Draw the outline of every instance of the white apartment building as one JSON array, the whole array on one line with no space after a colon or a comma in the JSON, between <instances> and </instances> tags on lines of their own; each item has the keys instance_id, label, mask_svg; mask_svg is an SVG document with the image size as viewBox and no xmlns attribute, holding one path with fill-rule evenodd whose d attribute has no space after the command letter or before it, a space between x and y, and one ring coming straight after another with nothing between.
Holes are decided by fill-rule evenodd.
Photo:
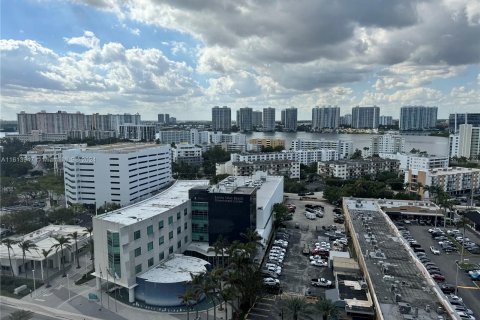
<instances>
[{"instance_id":1,"label":"white apartment building","mask_svg":"<svg viewBox=\"0 0 480 320\"><path fill-rule=\"evenodd\" d=\"M274 131L275 129L275 117L276 109L271 107L269 107L263 109L263 130L266 131Z\"/></svg>"},{"instance_id":2,"label":"white apartment building","mask_svg":"<svg viewBox=\"0 0 480 320\"><path fill-rule=\"evenodd\" d=\"M106 281L109 276L111 282L114 275L116 284L129 290L129 302L134 302L139 292L136 292L137 278L148 272L167 260L174 254L184 252L192 240L191 233L191 207L188 192L191 188L199 186L208 186L209 180L197 180L193 181L177 181L173 186L149 199L134 204L93 218L93 230L95 249L95 275L97 279L97 288L100 288L102 281ZM163 291L158 294L165 294Z\"/></svg>"},{"instance_id":3,"label":"white apartment building","mask_svg":"<svg viewBox=\"0 0 480 320\"><path fill-rule=\"evenodd\" d=\"M371 145L368 151L368 155L374 155L382 153L388 153L392 154L405 152L405 139L401 135L397 135L390 133L385 133L387 134L376 136L371 137Z\"/></svg>"},{"instance_id":4,"label":"white apartment building","mask_svg":"<svg viewBox=\"0 0 480 320\"><path fill-rule=\"evenodd\" d=\"M122 124L118 126L119 128L118 138L125 139L137 142L143 141L147 142L148 141L155 141L156 125L136 124Z\"/></svg>"},{"instance_id":5,"label":"white apartment building","mask_svg":"<svg viewBox=\"0 0 480 320\"><path fill-rule=\"evenodd\" d=\"M292 140L291 147L292 150L298 150L321 149L331 149L336 150L340 159L349 158L353 153L353 142L350 140L323 140L325 139L315 140L296 139Z\"/></svg>"},{"instance_id":6,"label":"white apartment building","mask_svg":"<svg viewBox=\"0 0 480 320\"><path fill-rule=\"evenodd\" d=\"M172 158L174 163L183 162L188 164L197 165L201 165L202 161L202 148L196 146L192 144L177 144L172 150Z\"/></svg>"},{"instance_id":7,"label":"white apartment building","mask_svg":"<svg viewBox=\"0 0 480 320\"><path fill-rule=\"evenodd\" d=\"M459 133L451 134L449 138L449 154L451 158L456 157L458 158L463 157L467 158L478 159L480 152L480 127L475 127L470 124L460 124L458 132Z\"/></svg>"},{"instance_id":8,"label":"white apartment building","mask_svg":"<svg viewBox=\"0 0 480 320\"><path fill-rule=\"evenodd\" d=\"M312 130L316 131L324 129L334 129L338 128L340 120L340 108L336 106L324 106L320 107L316 106L316 107L312 109Z\"/></svg>"},{"instance_id":9,"label":"white apartment building","mask_svg":"<svg viewBox=\"0 0 480 320\"><path fill-rule=\"evenodd\" d=\"M182 143L191 143L191 135L190 131L184 130L168 130L164 131L160 131L158 134L158 138L161 144L169 144L173 143L177 144Z\"/></svg>"},{"instance_id":10,"label":"white apartment building","mask_svg":"<svg viewBox=\"0 0 480 320\"><path fill-rule=\"evenodd\" d=\"M331 161L339 159L338 154L336 150L326 149L318 149L314 150L307 150L287 151L267 153L253 153L243 154L235 153L231 154L231 161L236 162L253 162L283 160L298 161L300 164L309 165L315 162L322 161Z\"/></svg>"},{"instance_id":11,"label":"white apartment building","mask_svg":"<svg viewBox=\"0 0 480 320\"><path fill-rule=\"evenodd\" d=\"M79 203L101 206L108 202L124 205L138 201L167 186L172 180L170 145L121 143L121 144L104 145L79 149L63 150L65 191L67 205Z\"/></svg>"},{"instance_id":12,"label":"white apartment building","mask_svg":"<svg viewBox=\"0 0 480 320\"><path fill-rule=\"evenodd\" d=\"M480 193L480 169L473 168L453 167L446 168L433 169L426 171L418 171L416 175L411 169L405 173L405 181L412 185L419 184L423 186L438 186L451 196L462 195L470 195L472 189L474 194ZM429 192L427 191L419 190L420 197L429 198Z\"/></svg>"},{"instance_id":13,"label":"white apartment building","mask_svg":"<svg viewBox=\"0 0 480 320\"><path fill-rule=\"evenodd\" d=\"M269 175L278 176L287 176L292 179L296 179L300 178L300 163L296 161L286 160L272 160L268 161L246 162L236 162L228 161L224 163L216 163L216 175L225 174L229 174L235 176L250 176L259 171L265 172Z\"/></svg>"},{"instance_id":14,"label":"white apartment building","mask_svg":"<svg viewBox=\"0 0 480 320\"><path fill-rule=\"evenodd\" d=\"M393 172L398 173L399 169L399 160L385 159L373 158L366 160L346 160L322 162L318 162L318 174L327 177L334 177L342 179L356 179L366 175L370 175L374 176L381 172Z\"/></svg>"},{"instance_id":15,"label":"white apartment building","mask_svg":"<svg viewBox=\"0 0 480 320\"><path fill-rule=\"evenodd\" d=\"M447 168L449 164L449 157L447 156L425 155L421 154L417 154L397 153L393 154L389 153L379 153L379 157L385 159L392 159L399 160L400 164L399 171L405 172L411 170L417 174L416 172L439 168Z\"/></svg>"}]
</instances>

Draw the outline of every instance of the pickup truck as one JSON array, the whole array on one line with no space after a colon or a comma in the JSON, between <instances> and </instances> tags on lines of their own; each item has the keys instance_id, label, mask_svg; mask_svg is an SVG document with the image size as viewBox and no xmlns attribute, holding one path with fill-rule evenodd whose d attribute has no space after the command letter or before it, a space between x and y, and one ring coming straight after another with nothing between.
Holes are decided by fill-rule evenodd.
<instances>
[{"instance_id":1,"label":"pickup truck","mask_svg":"<svg viewBox=\"0 0 480 320\"><path fill-rule=\"evenodd\" d=\"M311 279L311 285L317 287L332 287L333 285L332 281L328 280L324 278L313 278L315 279Z\"/></svg>"}]
</instances>

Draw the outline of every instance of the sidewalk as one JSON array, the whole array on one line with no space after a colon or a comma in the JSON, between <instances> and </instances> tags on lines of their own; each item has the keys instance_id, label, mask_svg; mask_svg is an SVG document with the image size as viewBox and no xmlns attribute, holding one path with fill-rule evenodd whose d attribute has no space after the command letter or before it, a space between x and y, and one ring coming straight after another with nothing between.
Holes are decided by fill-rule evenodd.
<instances>
[{"instance_id":1,"label":"sidewalk","mask_svg":"<svg viewBox=\"0 0 480 320\"><path fill-rule=\"evenodd\" d=\"M79 279L86 271L85 267L86 263L92 263L89 259L90 256L87 254L80 257L80 264L83 268L77 269L73 267L67 271L68 277L64 277L58 276L50 281L51 287L47 288L43 285L30 295L25 296L22 300L13 299L13 303L20 301L24 308L33 311L50 316L59 316L59 311L63 318L74 320L81 319L87 319L128 320L130 319L135 320L139 319L146 320L187 320L187 313L175 313L173 314L151 311L133 307L122 303L110 297L104 291L101 295L96 289L95 284L95 279L80 285L75 285L74 282ZM87 298L89 293L95 293L99 298L102 297L101 301L91 301ZM217 307L217 320L225 320L225 310L220 311ZM206 319L206 312L199 312L200 319ZM195 310L190 311L190 319L195 319ZM213 310L209 310L209 319L213 319ZM231 306L228 310L231 318ZM46 308L39 311L35 308ZM63 317L63 313L68 315Z\"/></svg>"}]
</instances>

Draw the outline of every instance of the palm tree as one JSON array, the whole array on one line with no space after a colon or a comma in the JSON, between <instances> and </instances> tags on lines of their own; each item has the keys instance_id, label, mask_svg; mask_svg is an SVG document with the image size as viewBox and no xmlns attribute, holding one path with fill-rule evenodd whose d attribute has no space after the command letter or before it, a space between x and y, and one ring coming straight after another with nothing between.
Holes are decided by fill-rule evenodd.
<instances>
[{"instance_id":1,"label":"palm tree","mask_svg":"<svg viewBox=\"0 0 480 320\"><path fill-rule=\"evenodd\" d=\"M78 238L82 235L79 235L77 231L71 233L67 235L75 241L75 255L77 262L77 269L80 269L81 267L79 263L78 252Z\"/></svg>"},{"instance_id":2,"label":"palm tree","mask_svg":"<svg viewBox=\"0 0 480 320\"><path fill-rule=\"evenodd\" d=\"M314 307L322 315L322 319L325 320L335 318L339 315L339 311L332 301L325 299L321 299L323 300L318 300Z\"/></svg>"},{"instance_id":3,"label":"palm tree","mask_svg":"<svg viewBox=\"0 0 480 320\"><path fill-rule=\"evenodd\" d=\"M63 274L62 277L66 277L65 266L65 262L64 247L67 248L71 247L70 246L69 243L70 239L71 238L63 236L56 236L52 237L58 242L51 247L57 251L55 252L61 251L61 257Z\"/></svg>"},{"instance_id":4,"label":"palm tree","mask_svg":"<svg viewBox=\"0 0 480 320\"><path fill-rule=\"evenodd\" d=\"M225 303L225 319L228 319L228 311L227 309L228 301L232 300L234 297L235 296L233 287L231 286L226 286L228 287L224 287L220 292L220 295L222 299Z\"/></svg>"},{"instance_id":5,"label":"palm tree","mask_svg":"<svg viewBox=\"0 0 480 320\"><path fill-rule=\"evenodd\" d=\"M299 297L293 296L295 297L286 298L288 299L284 300L284 304L287 313L292 315L292 319L294 320L298 320L300 316L310 315L311 311L310 306L304 297Z\"/></svg>"},{"instance_id":6,"label":"palm tree","mask_svg":"<svg viewBox=\"0 0 480 320\"><path fill-rule=\"evenodd\" d=\"M246 229L244 233L240 233L240 236L244 238L247 242L248 243L257 243L262 240L262 238L259 234L254 227L250 227Z\"/></svg>"},{"instance_id":7,"label":"palm tree","mask_svg":"<svg viewBox=\"0 0 480 320\"><path fill-rule=\"evenodd\" d=\"M27 271L25 265L26 252L29 252L30 254L30 249L32 249L36 250L37 246L36 244L29 240L24 240L26 241L18 242L17 244L20 248L22 251L22 262L25 270L25 279L27 279Z\"/></svg>"},{"instance_id":8,"label":"palm tree","mask_svg":"<svg viewBox=\"0 0 480 320\"><path fill-rule=\"evenodd\" d=\"M228 247L228 241L222 236L224 235L219 235L217 238L217 239L214 244L214 248L217 247L222 256L222 267L225 267L225 249L229 248Z\"/></svg>"},{"instance_id":9,"label":"palm tree","mask_svg":"<svg viewBox=\"0 0 480 320\"><path fill-rule=\"evenodd\" d=\"M53 249L51 248L47 250L43 249L42 249L41 253L43 257L44 257L46 262L49 255L52 251ZM48 270L48 263L46 263L46 288L48 288L52 285L49 284L48 277L49 279Z\"/></svg>"},{"instance_id":10,"label":"palm tree","mask_svg":"<svg viewBox=\"0 0 480 320\"><path fill-rule=\"evenodd\" d=\"M182 303L187 307L187 320L189 320L190 304L190 303L194 298L194 296L192 290L189 288L187 288L183 295L179 296L180 299L182 299Z\"/></svg>"},{"instance_id":11,"label":"palm tree","mask_svg":"<svg viewBox=\"0 0 480 320\"><path fill-rule=\"evenodd\" d=\"M12 266L10 250L14 251L13 250L13 245L17 244L17 241L11 239L5 238L6 239L2 239L1 243L7 247L9 262L10 268L12 275L12 277L15 277L14 271Z\"/></svg>"},{"instance_id":12,"label":"palm tree","mask_svg":"<svg viewBox=\"0 0 480 320\"><path fill-rule=\"evenodd\" d=\"M33 312L31 311L23 310L19 310L13 312L5 318L8 320L28 320L32 318L33 316Z\"/></svg>"}]
</instances>

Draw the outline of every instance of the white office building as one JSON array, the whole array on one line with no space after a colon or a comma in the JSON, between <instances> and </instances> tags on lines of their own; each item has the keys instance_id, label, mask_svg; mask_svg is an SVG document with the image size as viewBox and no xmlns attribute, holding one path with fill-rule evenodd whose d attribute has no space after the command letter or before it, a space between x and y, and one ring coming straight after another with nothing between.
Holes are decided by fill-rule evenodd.
<instances>
[{"instance_id":1,"label":"white office building","mask_svg":"<svg viewBox=\"0 0 480 320\"><path fill-rule=\"evenodd\" d=\"M171 155L170 145L143 144L123 143L122 144L104 145L79 149L63 150L65 191L66 200L68 205L76 203L89 204L99 207L107 203L114 203L124 205L140 200L167 186L172 181Z\"/></svg>"},{"instance_id":2,"label":"white office building","mask_svg":"<svg viewBox=\"0 0 480 320\"><path fill-rule=\"evenodd\" d=\"M291 147L292 150L299 150L322 149L331 149L336 150L340 159L349 158L353 153L353 142L350 140L326 140L322 139L318 140L294 139L296 140L292 140Z\"/></svg>"},{"instance_id":3,"label":"white office building","mask_svg":"<svg viewBox=\"0 0 480 320\"><path fill-rule=\"evenodd\" d=\"M139 282L146 286L143 282L153 270L161 272L162 266L171 259L175 258L174 254L183 253L192 240L191 233L191 208L188 190L197 186L205 186L209 185L209 180L198 180L194 181L178 181L168 189L148 199L120 209L93 218L93 229L95 249L95 275L97 279L97 289L109 277L111 282L115 279L115 284L128 289L130 303L138 299L144 301L154 299L142 288L136 288ZM182 275L177 282L158 276L151 281L158 284L157 292L158 304L179 299L176 291L184 288L179 284L186 281ZM197 264L193 260L190 264Z\"/></svg>"},{"instance_id":4,"label":"white office building","mask_svg":"<svg viewBox=\"0 0 480 320\"><path fill-rule=\"evenodd\" d=\"M457 133L450 135L449 140L449 154L451 158L455 157L459 158L462 157L474 159L478 159L480 152L480 127L475 127L470 124L461 124Z\"/></svg>"}]
</instances>

